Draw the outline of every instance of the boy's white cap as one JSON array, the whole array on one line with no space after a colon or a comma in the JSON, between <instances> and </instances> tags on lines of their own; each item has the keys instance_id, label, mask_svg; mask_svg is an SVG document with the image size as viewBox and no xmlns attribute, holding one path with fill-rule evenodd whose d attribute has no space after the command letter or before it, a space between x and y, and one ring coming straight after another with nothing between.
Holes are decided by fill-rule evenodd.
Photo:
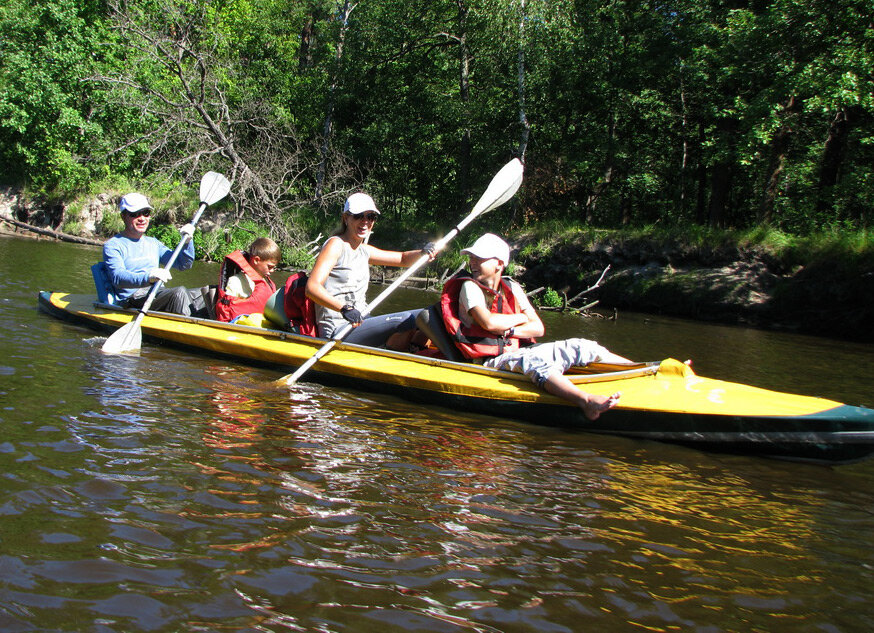
<instances>
[{"instance_id":1,"label":"boy's white cap","mask_svg":"<svg viewBox=\"0 0 874 633\"><path fill-rule=\"evenodd\" d=\"M370 211L380 214L372 198L368 195L364 193L359 192L353 194L346 199L344 206L343 213L349 213L354 215Z\"/></svg>"},{"instance_id":2,"label":"boy's white cap","mask_svg":"<svg viewBox=\"0 0 874 633\"><path fill-rule=\"evenodd\" d=\"M135 192L127 194L121 198L119 206L122 212L129 212L133 213L142 209L152 209L147 197L140 193Z\"/></svg>"},{"instance_id":3,"label":"boy's white cap","mask_svg":"<svg viewBox=\"0 0 874 633\"><path fill-rule=\"evenodd\" d=\"M495 258L502 262L505 266L509 264L510 250L508 244L497 235L490 233L486 233L476 240L472 246L462 249L461 253L471 254L482 259L486 259Z\"/></svg>"}]
</instances>

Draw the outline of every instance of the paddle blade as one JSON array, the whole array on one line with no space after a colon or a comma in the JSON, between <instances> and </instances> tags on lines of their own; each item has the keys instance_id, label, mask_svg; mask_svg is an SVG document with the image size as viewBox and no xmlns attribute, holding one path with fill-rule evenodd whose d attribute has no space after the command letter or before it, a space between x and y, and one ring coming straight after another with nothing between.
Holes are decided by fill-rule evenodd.
<instances>
[{"instance_id":1,"label":"paddle blade","mask_svg":"<svg viewBox=\"0 0 874 633\"><path fill-rule=\"evenodd\" d=\"M138 320L134 320L115 331L112 335L108 337L102 347L102 352L113 354L138 352L142 344L142 331Z\"/></svg>"},{"instance_id":2,"label":"paddle blade","mask_svg":"<svg viewBox=\"0 0 874 633\"><path fill-rule=\"evenodd\" d=\"M200 185L200 201L210 206L221 200L229 193L230 187L230 183L225 176L216 172L209 171L202 177Z\"/></svg>"},{"instance_id":3,"label":"paddle blade","mask_svg":"<svg viewBox=\"0 0 874 633\"><path fill-rule=\"evenodd\" d=\"M473 208L471 215L479 215L487 212L505 203L517 192L521 185L523 177L524 167L520 160L516 158L505 165L493 178L486 190Z\"/></svg>"}]
</instances>

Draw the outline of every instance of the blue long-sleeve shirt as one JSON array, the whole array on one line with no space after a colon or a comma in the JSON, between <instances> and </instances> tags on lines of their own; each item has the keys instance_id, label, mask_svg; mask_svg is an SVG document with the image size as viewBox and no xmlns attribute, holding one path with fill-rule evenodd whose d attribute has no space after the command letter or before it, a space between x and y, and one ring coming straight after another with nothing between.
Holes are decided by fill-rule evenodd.
<instances>
[{"instance_id":1,"label":"blue long-sleeve shirt","mask_svg":"<svg viewBox=\"0 0 874 633\"><path fill-rule=\"evenodd\" d=\"M121 234L117 234L104 243L103 258L108 270L110 282L114 287L119 301L127 300L138 289L149 285L149 273L152 269L165 266L174 252L158 240L150 236L144 236L135 241ZM191 268L195 255L193 241L189 240L173 264L173 269L184 270Z\"/></svg>"}]
</instances>

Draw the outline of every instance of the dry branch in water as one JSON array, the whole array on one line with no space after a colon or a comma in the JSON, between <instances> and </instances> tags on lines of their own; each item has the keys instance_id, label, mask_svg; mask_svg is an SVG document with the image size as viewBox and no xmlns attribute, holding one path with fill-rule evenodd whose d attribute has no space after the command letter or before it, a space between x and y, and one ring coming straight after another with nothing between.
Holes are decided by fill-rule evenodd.
<instances>
[{"instance_id":1,"label":"dry branch in water","mask_svg":"<svg viewBox=\"0 0 874 633\"><path fill-rule=\"evenodd\" d=\"M560 307L541 306L540 310L555 311L566 311L570 309L583 314L598 304L598 301L591 302L578 308L573 308L573 304L593 291L600 287L611 266L609 264L602 272L598 279L594 284L578 293L569 299L564 294L563 301L563 305ZM531 297L545 289L542 287L526 294Z\"/></svg>"}]
</instances>

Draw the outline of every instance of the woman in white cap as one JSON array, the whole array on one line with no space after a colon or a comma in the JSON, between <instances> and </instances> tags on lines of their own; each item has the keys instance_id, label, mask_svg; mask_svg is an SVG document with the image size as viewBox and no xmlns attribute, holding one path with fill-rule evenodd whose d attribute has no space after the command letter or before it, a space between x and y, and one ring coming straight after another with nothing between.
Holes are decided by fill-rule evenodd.
<instances>
[{"instance_id":1,"label":"woman in white cap","mask_svg":"<svg viewBox=\"0 0 874 633\"><path fill-rule=\"evenodd\" d=\"M146 196L135 192L122 197L119 205L125 229L105 242L103 248L103 258L106 265L109 278L120 304L124 307L137 308L142 307L153 283L159 280L166 283L173 277L164 267L174 251L155 238L145 235L149 225L152 208ZM156 294L150 309L185 315L205 315L205 304L200 289L190 290L183 286L163 288ZM183 271L191 268L195 255L192 238L194 230L193 225L187 224L179 228L184 240L187 235L188 240L172 267Z\"/></svg>"},{"instance_id":2,"label":"woman in white cap","mask_svg":"<svg viewBox=\"0 0 874 633\"><path fill-rule=\"evenodd\" d=\"M383 346L391 334L412 330L415 326L415 318L420 309L363 318L367 311L366 295L370 276L369 268L370 264L386 266L409 267L425 253L424 249L400 252L383 250L368 244L368 238L380 213L371 197L361 192L350 195L346 201L341 216L342 225L339 230L325 242L309 275L305 293L316 304L316 314L319 336L329 339L347 321L356 327L344 339L349 342L378 347ZM434 253L429 250L428 254L433 261Z\"/></svg>"},{"instance_id":3,"label":"woman in white cap","mask_svg":"<svg viewBox=\"0 0 874 633\"><path fill-rule=\"evenodd\" d=\"M523 373L548 392L577 404L587 418L593 420L618 403L621 394L617 392L609 396L595 395L582 391L563 375L571 366L581 366L594 362L630 362L626 358L616 355L594 341L576 338L534 345L534 338L544 335L544 325L519 284L501 276L509 262L510 250L506 242L496 235L488 233L479 238L473 245L461 251L469 256L470 271L450 279L444 287L441 299L441 312L450 337L465 357L489 367Z\"/></svg>"}]
</instances>

